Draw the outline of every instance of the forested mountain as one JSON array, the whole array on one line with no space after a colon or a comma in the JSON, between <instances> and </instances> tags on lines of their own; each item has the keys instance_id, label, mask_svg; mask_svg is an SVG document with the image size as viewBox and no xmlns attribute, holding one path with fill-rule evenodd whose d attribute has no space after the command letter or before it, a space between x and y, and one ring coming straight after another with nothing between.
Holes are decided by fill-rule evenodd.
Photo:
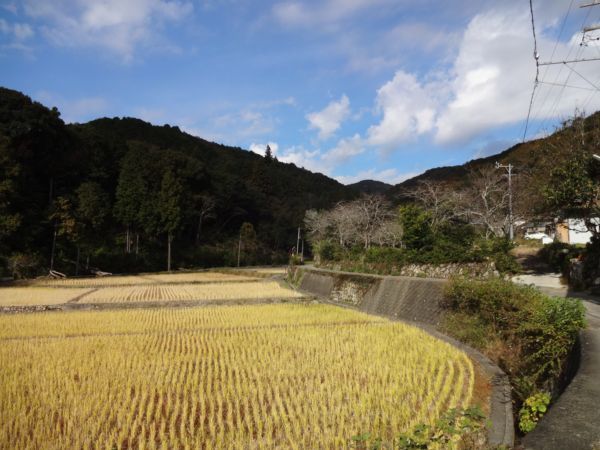
<instances>
[{"instance_id":1,"label":"forested mountain","mask_svg":"<svg viewBox=\"0 0 600 450\"><path fill-rule=\"evenodd\" d=\"M353 189L361 193L368 194L385 194L393 186L391 185L380 181L372 180L363 180L356 183L350 184L346 186Z\"/></svg>"},{"instance_id":2,"label":"forested mountain","mask_svg":"<svg viewBox=\"0 0 600 450\"><path fill-rule=\"evenodd\" d=\"M513 164L516 176L524 175L528 178L527 188L533 191L540 190L547 183L549 174L555 169L564 164L566 160L573 156L576 149L580 148L587 153L600 152L600 111L585 118L577 117L564 121L561 127L550 136L518 144L500 153L483 158L475 159L461 165L435 168L428 170L422 174L396 185L387 192L391 199L401 197L402 193L413 188L424 180L447 184L452 187L461 187L469 182L469 174L478 170L493 166L497 161L501 164Z\"/></svg>"},{"instance_id":3,"label":"forested mountain","mask_svg":"<svg viewBox=\"0 0 600 450\"><path fill-rule=\"evenodd\" d=\"M451 188L460 188L469 183L469 173L491 166L496 162L513 164L520 188L528 191L530 204L540 206L539 194L547 183L549 174L573 156L575 147L589 152L600 152L600 113L568 121L552 136L517 145L497 155L471 161L460 166L437 168L395 186L369 180L345 186L330 178L279 161L275 158L209 142L182 132L178 127L156 126L134 118L103 118L83 124L64 125L57 108L49 109L17 91L0 88L0 276L13 274L32 275L47 271L54 253L54 268L69 273L80 273L94 267L113 272L165 269L168 246L172 247L174 268L236 264L241 236L241 264L284 262L296 239L297 227L301 225L307 209L329 209L340 201L353 199L362 194L383 194L395 203L403 200L403 193L419 185L419 181L430 180Z\"/></svg>"},{"instance_id":4,"label":"forested mountain","mask_svg":"<svg viewBox=\"0 0 600 450\"><path fill-rule=\"evenodd\" d=\"M297 227L301 224L306 209L330 207L341 200L353 198L359 193L323 175L236 148L215 144L187 134L176 127L152 125L134 118L99 119L85 124L64 125L57 108L49 109L17 91L0 88L0 254L5 274L17 271L32 274L48 269L54 240L56 244L54 268L68 273L83 272L87 266L117 272L166 268L166 248L172 242L174 266L204 266L236 263L240 232L242 236L242 263L268 263L286 261L288 250L295 244Z\"/></svg>"}]
</instances>

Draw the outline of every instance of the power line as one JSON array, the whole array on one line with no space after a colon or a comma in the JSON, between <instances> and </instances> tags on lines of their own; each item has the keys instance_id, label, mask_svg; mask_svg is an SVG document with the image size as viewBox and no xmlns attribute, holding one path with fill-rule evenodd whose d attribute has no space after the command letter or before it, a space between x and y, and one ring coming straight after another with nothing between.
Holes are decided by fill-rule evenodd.
<instances>
[{"instance_id":1,"label":"power line","mask_svg":"<svg viewBox=\"0 0 600 450\"><path fill-rule=\"evenodd\" d=\"M580 86L568 85L557 83L542 81L537 82L540 84L558 87L565 87L569 88L585 90L590 91L597 91L595 90L597 89Z\"/></svg>"},{"instance_id":2,"label":"power line","mask_svg":"<svg viewBox=\"0 0 600 450\"><path fill-rule=\"evenodd\" d=\"M598 91L600 91L600 87L597 86L585 77L582 75L572 67L565 63L566 67L568 68L576 74L593 87Z\"/></svg>"},{"instance_id":3,"label":"power line","mask_svg":"<svg viewBox=\"0 0 600 450\"><path fill-rule=\"evenodd\" d=\"M533 8L533 0L529 0L530 9L531 17L532 30L534 42L534 53L533 53L536 66L536 74L534 82L530 99L526 121L522 139L522 142L525 142L526 137L530 118L534 100L536 89L538 85L539 79L539 54L537 50L537 40L535 28L535 24Z\"/></svg>"},{"instance_id":4,"label":"power line","mask_svg":"<svg viewBox=\"0 0 600 450\"><path fill-rule=\"evenodd\" d=\"M573 72L569 71L566 78L563 83L563 87L558 94L558 95L550 108L550 113L542 121L537 129L536 134L543 128L548 120L554 116L564 92ZM580 55L584 48L580 45L576 47L572 45L570 48L565 60L568 60L574 48L578 48L575 56L575 60L579 59ZM581 28L584 28L591 12L591 7L587 12L581 24ZM542 110L543 112L543 106L550 93L548 92L541 107L539 109L538 117L543 117ZM560 68L555 78L554 82L557 82L562 72L564 64L561 64Z\"/></svg>"},{"instance_id":5,"label":"power line","mask_svg":"<svg viewBox=\"0 0 600 450\"><path fill-rule=\"evenodd\" d=\"M596 58L587 58L570 60L558 61L543 62L538 64L540 66L546 66L562 64L576 63L585 62L597 61L600 60L600 57Z\"/></svg>"},{"instance_id":6,"label":"power line","mask_svg":"<svg viewBox=\"0 0 600 450\"><path fill-rule=\"evenodd\" d=\"M553 59L567 22L573 6L574 0L571 0L569 7L565 16L562 22L560 30L556 38L553 49L550 58L551 61ZM549 97L551 91L549 89L545 95L540 106L538 108L538 114L533 115L536 117L539 117ZM562 67L561 66L554 80L556 84L562 71ZM545 78L548 73L550 66L546 66L542 77ZM567 57L568 58L573 48L571 48Z\"/></svg>"}]
</instances>

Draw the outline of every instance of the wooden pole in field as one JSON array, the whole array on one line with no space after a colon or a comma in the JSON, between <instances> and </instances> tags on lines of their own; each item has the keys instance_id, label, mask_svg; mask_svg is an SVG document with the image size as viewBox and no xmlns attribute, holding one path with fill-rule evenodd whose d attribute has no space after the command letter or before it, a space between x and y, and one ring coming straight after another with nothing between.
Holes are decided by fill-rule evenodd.
<instances>
[{"instance_id":1,"label":"wooden pole in field","mask_svg":"<svg viewBox=\"0 0 600 450\"><path fill-rule=\"evenodd\" d=\"M242 240L241 231L240 231L238 247L237 263L237 267L240 267L241 252Z\"/></svg>"}]
</instances>

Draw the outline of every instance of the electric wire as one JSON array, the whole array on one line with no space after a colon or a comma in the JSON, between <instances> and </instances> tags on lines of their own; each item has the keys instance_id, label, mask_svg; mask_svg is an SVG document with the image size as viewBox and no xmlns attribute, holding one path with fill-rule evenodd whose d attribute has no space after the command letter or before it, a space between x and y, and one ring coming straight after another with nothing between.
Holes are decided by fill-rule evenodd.
<instances>
[{"instance_id":1,"label":"electric wire","mask_svg":"<svg viewBox=\"0 0 600 450\"><path fill-rule=\"evenodd\" d=\"M537 49L537 39L536 34L533 7L533 0L529 0L531 17L532 30L534 42L534 58L536 66L536 74L533 86L528 109L527 117L523 134L522 141L524 143L526 137L528 128L535 95L539 80L539 55Z\"/></svg>"},{"instance_id":2,"label":"electric wire","mask_svg":"<svg viewBox=\"0 0 600 450\"><path fill-rule=\"evenodd\" d=\"M563 33L569 16L574 2L574 0L571 0L568 10L564 18L558 35L557 36L550 58L550 61L552 61L556 52L559 43ZM552 90L548 89L543 99L541 105L537 109L538 114L534 114L534 117L539 117L539 114L543 109L549 97L551 91ZM553 82L557 83L559 77L562 70L562 66L561 66ZM550 66L546 66L542 76L544 79L548 73ZM567 60L570 55L572 48L567 56Z\"/></svg>"},{"instance_id":3,"label":"electric wire","mask_svg":"<svg viewBox=\"0 0 600 450\"><path fill-rule=\"evenodd\" d=\"M543 111L540 108L538 117L545 117L537 128L536 133L537 134L545 127L547 122L555 118L556 112L560 104L560 101L571 78L573 72L569 71L556 98L552 104L548 114L542 114ZM581 27L583 30L591 12L591 7L587 12L582 22ZM579 45L577 47L577 51L574 58L575 60L579 59L583 50L583 46ZM562 71L562 67L567 64L562 64L554 81L556 82ZM568 60L574 47L572 45L565 60Z\"/></svg>"}]
</instances>

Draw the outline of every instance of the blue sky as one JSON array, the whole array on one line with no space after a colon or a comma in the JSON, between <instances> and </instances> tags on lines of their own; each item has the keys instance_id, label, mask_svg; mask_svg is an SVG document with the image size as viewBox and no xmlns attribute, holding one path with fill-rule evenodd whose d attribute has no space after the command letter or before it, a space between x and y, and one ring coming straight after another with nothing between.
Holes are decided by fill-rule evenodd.
<instances>
[{"instance_id":1,"label":"blue sky","mask_svg":"<svg viewBox=\"0 0 600 450\"><path fill-rule=\"evenodd\" d=\"M103 116L133 116L158 124L168 123L203 138L263 153L268 142L281 160L324 173L348 184L366 178L396 183L436 166L456 164L501 151L521 140L535 74L529 2L522 0L455 0L446 2L397 0L127 0L0 0L0 85L16 89L49 106L57 106L66 122L81 122ZM600 108L600 61L575 64L572 70L562 65L541 69L539 83L534 100L528 139L550 133L559 120L573 114L577 107L589 114ZM600 57L599 34L588 33L583 47L581 28L600 23L600 7L579 8L579 0L533 0L540 61Z\"/></svg>"}]
</instances>

